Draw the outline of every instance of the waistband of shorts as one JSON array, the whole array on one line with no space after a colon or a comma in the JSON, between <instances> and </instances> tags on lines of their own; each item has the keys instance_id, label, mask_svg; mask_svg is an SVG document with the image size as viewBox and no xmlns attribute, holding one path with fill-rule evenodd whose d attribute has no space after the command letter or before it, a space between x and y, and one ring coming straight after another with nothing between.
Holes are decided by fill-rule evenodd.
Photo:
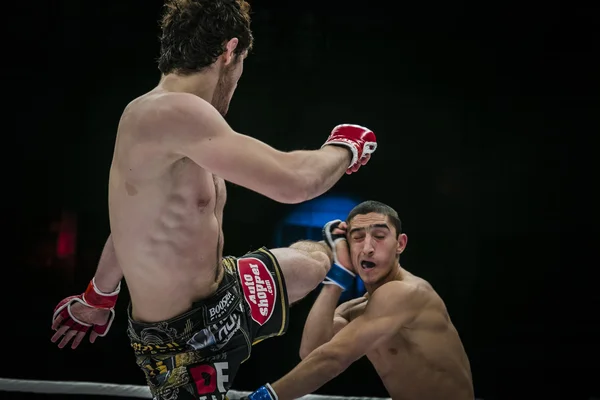
<instances>
[{"instance_id":1,"label":"waistband of shorts","mask_svg":"<svg viewBox=\"0 0 600 400\"><path fill-rule=\"evenodd\" d=\"M132 303L130 302L127 308L127 314L129 322L129 327L138 335L142 334L142 331L148 331L155 328L168 333L170 329L181 334L185 332L191 333L199 330L223 318L228 317L231 312L238 304L240 300L239 289L237 286L237 281L228 276L228 274L224 274L223 281L215 293L209 297L193 303L189 310L181 314L170 319L156 322L145 322L135 320L132 315ZM209 311L225 299L227 299L227 295L231 297L231 303L228 310L217 318L211 318ZM159 338L153 336L152 340L160 342ZM193 321L193 326L189 326L190 321Z\"/></svg>"}]
</instances>

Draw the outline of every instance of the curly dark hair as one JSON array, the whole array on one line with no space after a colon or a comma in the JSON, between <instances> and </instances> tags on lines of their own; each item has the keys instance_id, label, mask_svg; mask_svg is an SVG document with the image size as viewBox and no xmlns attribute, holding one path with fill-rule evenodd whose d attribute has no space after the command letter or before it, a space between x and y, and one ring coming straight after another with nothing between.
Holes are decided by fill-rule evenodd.
<instances>
[{"instance_id":1,"label":"curly dark hair","mask_svg":"<svg viewBox=\"0 0 600 400\"><path fill-rule=\"evenodd\" d=\"M165 10L160 24L162 32L160 37L161 51L158 61L158 68L163 74L174 73L185 75L200 71L214 63L225 50L226 43L233 38L238 38L239 41L234 53L238 56L251 49L253 44L253 37L250 27L250 5L244 0L167 0L165 4Z\"/></svg>"}]
</instances>

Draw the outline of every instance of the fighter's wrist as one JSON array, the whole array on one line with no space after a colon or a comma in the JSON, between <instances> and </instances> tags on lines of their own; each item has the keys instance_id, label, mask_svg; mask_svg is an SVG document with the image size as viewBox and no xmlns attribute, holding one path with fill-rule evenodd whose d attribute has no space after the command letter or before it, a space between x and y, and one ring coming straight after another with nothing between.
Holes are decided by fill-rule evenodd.
<instances>
[{"instance_id":1,"label":"fighter's wrist","mask_svg":"<svg viewBox=\"0 0 600 400\"><path fill-rule=\"evenodd\" d=\"M334 295L341 295L341 293L345 290L341 286L333 282L326 279L323 283L323 287L322 290L326 292L329 292Z\"/></svg>"},{"instance_id":2,"label":"fighter's wrist","mask_svg":"<svg viewBox=\"0 0 600 400\"><path fill-rule=\"evenodd\" d=\"M337 143L325 143L321 150L329 151L333 154L337 154L338 157L341 157L341 163L342 161L346 164L350 165L354 157L354 154L352 149L349 145Z\"/></svg>"},{"instance_id":3,"label":"fighter's wrist","mask_svg":"<svg viewBox=\"0 0 600 400\"><path fill-rule=\"evenodd\" d=\"M120 282L115 290L110 293L104 293L98 289L95 282L95 277L89 282L88 286L82 296L84 302L88 305L95 308L110 309L114 308L116 304L120 290Z\"/></svg>"},{"instance_id":4,"label":"fighter's wrist","mask_svg":"<svg viewBox=\"0 0 600 400\"><path fill-rule=\"evenodd\" d=\"M102 280L98 280L94 275L91 282L94 289L96 293L102 296L110 296L117 295L120 293L121 283L120 280L116 286L112 283L103 282Z\"/></svg>"},{"instance_id":5,"label":"fighter's wrist","mask_svg":"<svg viewBox=\"0 0 600 400\"><path fill-rule=\"evenodd\" d=\"M329 270L323 283L326 285L336 285L342 288L343 292L348 289L354 284L356 274L351 271L338 263L334 263Z\"/></svg>"}]
</instances>

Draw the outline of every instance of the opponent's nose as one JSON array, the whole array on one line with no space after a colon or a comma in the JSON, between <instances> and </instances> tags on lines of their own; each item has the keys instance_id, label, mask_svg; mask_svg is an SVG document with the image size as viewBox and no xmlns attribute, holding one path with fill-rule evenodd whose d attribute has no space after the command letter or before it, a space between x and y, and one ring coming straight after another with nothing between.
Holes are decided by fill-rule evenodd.
<instances>
[{"instance_id":1,"label":"opponent's nose","mask_svg":"<svg viewBox=\"0 0 600 400\"><path fill-rule=\"evenodd\" d=\"M362 253L368 256L369 256L373 255L374 251L373 240L371 237L367 236L364 241L363 246Z\"/></svg>"}]
</instances>

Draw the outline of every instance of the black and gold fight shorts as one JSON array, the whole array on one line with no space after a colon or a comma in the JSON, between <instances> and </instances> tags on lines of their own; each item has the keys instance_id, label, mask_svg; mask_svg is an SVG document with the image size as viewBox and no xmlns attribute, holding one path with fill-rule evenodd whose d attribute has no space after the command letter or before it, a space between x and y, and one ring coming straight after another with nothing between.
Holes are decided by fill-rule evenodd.
<instances>
[{"instance_id":1,"label":"black and gold fight shorts","mask_svg":"<svg viewBox=\"0 0 600 400\"><path fill-rule=\"evenodd\" d=\"M128 311L129 322L128 333L137 363L144 373L154 400L214 399L225 399L241 364L250 357L252 345L270 337L283 335L288 327L289 306L284 278L276 258L264 247L239 258L225 257L222 263L225 271L223 279L214 295L195 303L188 312L166 321L151 323L144 323L133 320L130 305Z\"/></svg>"}]
</instances>

